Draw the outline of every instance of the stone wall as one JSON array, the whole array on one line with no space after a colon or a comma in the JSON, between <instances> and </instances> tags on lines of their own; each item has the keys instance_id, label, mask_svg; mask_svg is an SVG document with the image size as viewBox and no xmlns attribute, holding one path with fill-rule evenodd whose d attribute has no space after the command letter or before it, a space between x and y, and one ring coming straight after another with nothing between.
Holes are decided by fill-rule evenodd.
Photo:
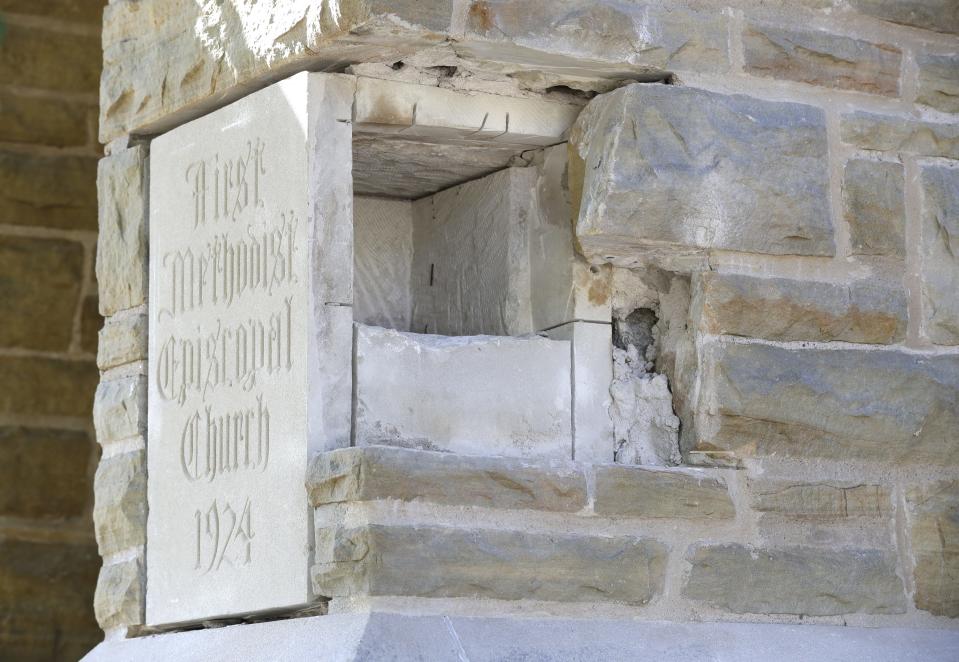
<instances>
[{"instance_id":1,"label":"stone wall","mask_svg":"<svg viewBox=\"0 0 959 662\"><path fill-rule=\"evenodd\" d=\"M93 475L97 461L90 414L98 376L95 360L100 319L93 267L97 231L96 168L101 151L96 139L97 85L100 69L100 23L103 1L0 1L0 625L0 658L15 660L76 660L101 638L91 609L98 561L91 523Z\"/></svg>"}]
</instances>

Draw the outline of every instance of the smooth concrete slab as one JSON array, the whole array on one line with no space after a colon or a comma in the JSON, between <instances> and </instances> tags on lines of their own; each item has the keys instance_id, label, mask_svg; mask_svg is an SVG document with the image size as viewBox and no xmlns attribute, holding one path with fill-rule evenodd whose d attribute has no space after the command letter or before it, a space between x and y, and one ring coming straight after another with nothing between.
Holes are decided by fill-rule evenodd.
<instances>
[{"instance_id":1,"label":"smooth concrete slab","mask_svg":"<svg viewBox=\"0 0 959 662\"><path fill-rule=\"evenodd\" d=\"M311 452L349 445L352 335L352 213L350 120L355 81L352 77L301 73L155 139L151 146L148 489L146 621L152 626L304 605L310 600L308 573L311 528L303 481Z\"/></svg>"},{"instance_id":2,"label":"smooth concrete slab","mask_svg":"<svg viewBox=\"0 0 959 662\"><path fill-rule=\"evenodd\" d=\"M480 618L433 616L411 616L381 612L369 614L323 616L223 627L101 643L83 659L87 662L245 661L322 662L428 660L432 662L483 662L525 660L549 662L629 660L635 662L751 662L771 660L778 662L899 662L906 660L954 662L959 645L959 630L848 627L741 623L680 623L602 619Z\"/></svg>"}]
</instances>

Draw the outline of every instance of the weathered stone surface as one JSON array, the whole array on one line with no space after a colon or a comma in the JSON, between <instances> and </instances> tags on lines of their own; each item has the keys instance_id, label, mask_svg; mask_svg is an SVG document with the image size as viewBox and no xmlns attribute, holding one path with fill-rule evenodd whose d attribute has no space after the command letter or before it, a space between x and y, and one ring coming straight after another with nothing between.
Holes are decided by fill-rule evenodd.
<instances>
[{"instance_id":1,"label":"weathered stone surface","mask_svg":"<svg viewBox=\"0 0 959 662\"><path fill-rule=\"evenodd\" d=\"M695 450L729 452L739 457L776 455L781 456L954 466L959 460L959 441L954 432L959 422L959 355L932 356L889 350L803 348L793 349L750 343L714 342L705 347L700 399L701 413L695 433Z\"/></svg>"},{"instance_id":2,"label":"weathered stone surface","mask_svg":"<svg viewBox=\"0 0 959 662\"><path fill-rule=\"evenodd\" d=\"M132 376L102 382L97 386L93 409L93 418L98 441L102 446L110 442L142 435L147 430L147 382L145 376Z\"/></svg>"},{"instance_id":3,"label":"weathered stone surface","mask_svg":"<svg viewBox=\"0 0 959 662\"><path fill-rule=\"evenodd\" d=\"M841 121L841 138L845 142L865 149L883 151L902 152L924 156L942 157L955 159L959 158L959 126L953 124L922 122L906 118L881 115L861 111L843 115Z\"/></svg>"},{"instance_id":4,"label":"weathered stone surface","mask_svg":"<svg viewBox=\"0 0 959 662\"><path fill-rule=\"evenodd\" d=\"M76 518L84 515L89 498L89 465L91 457L91 441L86 432L38 428L0 427L0 516L27 518Z\"/></svg>"},{"instance_id":5,"label":"weathered stone surface","mask_svg":"<svg viewBox=\"0 0 959 662\"><path fill-rule=\"evenodd\" d=\"M864 160L850 160L844 165L843 197L844 218L849 227L852 253L856 255L881 255L905 258L904 226L905 222L903 166L899 163Z\"/></svg>"},{"instance_id":6,"label":"weathered stone surface","mask_svg":"<svg viewBox=\"0 0 959 662\"><path fill-rule=\"evenodd\" d=\"M22 226L45 227L74 230L95 230L97 214L95 179L96 162L93 158L70 156L54 156L30 154L0 149L0 223Z\"/></svg>"},{"instance_id":7,"label":"weathered stone surface","mask_svg":"<svg viewBox=\"0 0 959 662\"><path fill-rule=\"evenodd\" d=\"M413 231L412 206L410 200L394 200L366 197L354 197L353 206L354 250L353 262L354 278L354 294L353 317L356 322L404 331L410 331L412 310L410 272L413 256Z\"/></svg>"},{"instance_id":8,"label":"weathered stone surface","mask_svg":"<svg viewBox=\"0 0 959 662\"><path fill-rule=\"evenodd\" d=\"M96 112L95 106L77 102L67 102L61 99L52 100L47 98L17 95L6 91L0 91L0 107L3 111L4 120L0 127L0 141L22 143L35 143L58 147L74 147L88 144L91 140L89 125Z\"/></svg>"},{"instance_id":9,"label":"weathered stone surface","mask_svg":"<svg viewBox=\"0 0 959 662\"><path fill-rule=\"evenodd\" d=\"M770 24L748 23L743 34L745 71L762 76L801 82L810 84L891 96L898 94L901 56L899 49L820 31L785 29Z\"/></svg>"},{"instance_id":10,"label":"weathered stone surface","mask_svg":"<svg viewBox=\"0 0 959 662\"><path fill-rule=\"evenodd\" d=\"M147 151L145 147L137 146L109 156L100 161L97 176L97 186L99 194L99 228L96 270L99 292L100 312L106 317L120 310L135 307L145 302L147 295L147 204L146 185Z\"/></svg>"},{"instance_id":11,"label":"weathered stone surface","mask_svg":"<svg viewBox=\"0 0 959 662\"><path fill-rule=\"evenodd\" d=\"M397 595L435 597L469 597L511 600L527 599L553 601L618 602L637 605L645 604L662 591L667 550L664 544L648 539L561 534L534 534L517 531L436 527L400 527L375 525L361 529L326 529L319 531L313 579L315 593L325 596L374 595Z\"/></svg>"},{"instance_id":12,"label":"weathered stone surface","mask_svg":"<svg viewBox=\"0 0 959 662\"><path fill-rule=\"evenodd\" d=\"M145 451L140 450L103 459L98 465L94 481L95 501L93 515L96 537L100 554L105 557L127 549L145 544L147 509Z\"/></svg>"},{"instance_id":13,"label":"weathered stone surface","mask_svg":"<svg viewBox=\"0 0 959 662\"><path fill-rule=\"evenodd\" d=\"M80 658L102 638L90 610L99 562L95 547L91 544L42 543L2 539L0 543L0 623L0 656L5 660L20 662L48 662L52 660L75 660Z\"/></svg>"},{"instance_id":14,"label":"weathered stone surface","mask_svg":"<svg viewBox=\"0 0 959 662\"><path fill-rule=\"evenodd\" d=\"M534 463L518 459L477 457L385 447L373 447L336 450L319 455L312 461L307 479L307 487L311 503L316 506L332 503L386 499L421 501L446 505L570 512L580 511L586 504L586 478L582 469L567 463L540 462Z\"/></svg>"},{"instance_id":15,"label":"weathered stone surface","mask_svg":"<svg viewBox=\"0 0 959 662\"><path fill-rule=\"evenodd\" d=\"M100 51L100 40L96 35L78 34L27 26L18 22L6 26L4 45L0 52L0 84L4 84L68 92L96 92L99 75ZM70 66L64 66L63 52L71 53Z\"/></svg>"},{"instance_id":16,"label":"weathered stone surface","mask_svg":"<svg viewBox=\"0 0 959 662\"><path fill-rule=\"evenodd\" d=\"M587 256L599 259L632 259L652 252L686 253L700 249L716 248L776 254L833 255L833 231L829 217L827 172L822 166L827 154L824 116L820 110L805 105L763 101L743 96L730 96L679 86L634 84L594 99L584 110L572 132L573 160L583 159L582 203L576 228L577 237Z\"/></svg>"},{"instance_id":17,"label":"weathered stone surface","mask_svg":"<svg viewBox=\"0 0 959 662\"><path fill-rule=\"evenodd\" d=\"M93 404L93 396L99 376L93 361L75 360L62 360L49 358L5 356L0 358L0 413L24 416L39 415L88 418Z\"/></svg>"},{"instance_id":18,"label":"weathered stone surface","mask_svg":"<svg viewBox=\"0 0 959 662\"><path fill-rule=\"evenodd\" d=\"M99 331L99 342L97 356L97 364L100 369L104 370L135 361L147 359L147 340L148 328L147 317L144 313L110 318Z\"/></svg>"},{"instance_id":19,"label":"weathered stone surface","mask_svg":"<svg viewBox=\"0 0 959 662\"><path fill-rule=\"evenodd\" d=\"M862 13L894 23L948 33L959 34L959 7L951 0L851 0L852 7Z\"/></svg>"},{"instance_id":20,"label":"weathered stone surface","mask_svg":"<svg viewBox=\"0 0 959 662\"><path fill-rule=\"evenodd\" d=\"M930 106L944 112L953 113L959 112L959 54L940 55L927 53L917 53L916 57L919 73L917 96L917 102Z\"/></svg>"},{"instance_id":21,"label":"weathered stone surface","mask_svg":"<svg viewBox=\"0 0 959 662\"><path fill-rule=\"evenodd\" d=\"M869 549L822 550L798 547L783 549L755 549L739 544L692 547L686 557L693 567L682 592L687 598L704 601L714 607L735 613L784 614L819 616L855 613L886 614L903 613L907 606L902 582L896 574L896 559L892 553Z\"/></svg>"},{"instance_id":22,"label":"weathered stone surface","mask_svg":"<svg viewBox=\"0 0 959 662\"><path fill-rule=\"evenodd\" d=\"M133 559L102 567L96 585L94 600L94 610L98 622L103 630L140 625L144 623L144 605L145 571L142 559L138 557Z\"/></svg>"},{"instance_id":23,"label":"weathered stone surface","mask_svg":"<svg viewBox=\"0 0 959 662\"><path fill-rule=\"evenodd\" d=\"M959 481L941 481L932 484L910 488L906 493L912 555L914 559L915 599L918 608L937 614L954 618L959 617Z\"/></svg>"},{"instance_id":24,"label":"weathered stone surface","mask_svg":"<svg viewBox=\"0 0 959 662\"><path fill-rule=\"evenodd\" d=\"M608 412L614 427L614 458L617 463L629 465L666 466L679 464L681 460L678 444L680 420L675 414L667 377L661 374L651 374L635 368L636 364L645 365L647 360L638 358L636 348L632 347L627 351L613 347L614 377L609 388L611 401Z\"/></svg>"},{"instance_id":25,"label":"weathered stone surface","mask_svg":"<svg viewBox=\"0 0 959 662\"><path fill-rule=\"evenodd\" d=\"M698 318L701 329L709 333L748 336L773 340L843 341L865 343L890 343L902 340L906 336L907 306L905 292L902 286L875 280L866 280L843 283L761 277L730 273L708 272L696 277L693 316Z\"/></svg>"},{"instance_id":26,"label":"weathered stone surface","mask_svg":"<svg viewBox=\"0 0 959 662\"><path fill-rule=\"evenodd\" d=\"M98 334L104 323L104 319L99 312L99 307L98 296L85 296L82 302L81 307L80 334L80 350L86 353L92 354L96 354L98 349Z\"/></svg>"},{"instance_id":27,"label":"weathered stone surface","mask_svg":"<svg viewBox=\"0 0 959 662\"><path fill-rule=\"evenodd\" d=\"M64 352L70 348L74 321L84 274L84 250L82 245L71 241L10 236L0 238L0 320L0 346L27 349Z\"/></svg>"},{"instance_id":28,"label":"weathered stone surface","mask_svg":"<svg viewBox=\"0 0 959 662\"><path fill-rule=\"evenodd\" d=\"M926 334L934 343L946 345L959 345L959 263L959 169L935 165L921 166L920 176L921 196L921 232L920 253L921 289L923 305L923 326Z\"/></svg>"},{"instance_id":29,"label":"weathered stone surface","mask_svg":"<svg viewBox=\"0 0 959 662\"><path fill-rule=\"evenodd\" d=\"M753 506L756 510L796 518L824 519L856 517L877 517L887 515L891 512L892 506L889 489L884 486L872 484L823 483L808 483L760 478L749 480L749 489L752 495Z\"/></svg>"},{"instance_id":30,"label":"weathered stone surface","mask_svg":"<svg viewBox=\"0 0 959 662\"><path fill-rule=\"evenodd\" d=\"M610 517L709 519L727 519L735 516L735 509L727 491L725 481L703 470L650 470L637 467L615 466L606 465L596 467L594 511L599 515Z\"/></svg>"}]
</instances>

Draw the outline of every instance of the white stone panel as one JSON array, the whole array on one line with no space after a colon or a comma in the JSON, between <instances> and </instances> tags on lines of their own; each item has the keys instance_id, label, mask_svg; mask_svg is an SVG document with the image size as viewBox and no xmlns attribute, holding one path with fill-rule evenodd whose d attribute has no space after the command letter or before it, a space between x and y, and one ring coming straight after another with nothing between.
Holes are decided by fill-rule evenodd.
<instances>
[{"instance_id":1,"label":"white stone panel","mask_svg":"<svg viewBox=\"0 0 959 662\"><path fill-rule=\"evenodd\" d=\"M301 73L157 138L151 145L150 242L147 623L156 626L301 605L310 601L308 571L311 529L303 484L309 453L349 444L352 328L352 211L350 125L354 80L349 77Z\"/></svg>"},{"instance_id":2,"label":"white stone panel","mask_svg":"<svg viewBox=\"0 0 959 662\"><path fill-rule=\"evenodd\" d=\"M481 455L570 458L572 453L570 343L533 336L524 338L480 336L450 337L405 333L356 324L356 363L355 446L382 444Z\"/></svg>"},{"instance_id":3,"label":"white stone panel","mask_svg":"<svg viewBox=\"0 0 959 662\"><path fill-rule=\"evenodd\" d=\"M407 200L392 200L357 196L354 200L353 226L354 230L354 320L365 324L405 331L410 330L411 315L410 274L413 254L412 233L412 203Z\"/></svg>"}]
</instances>

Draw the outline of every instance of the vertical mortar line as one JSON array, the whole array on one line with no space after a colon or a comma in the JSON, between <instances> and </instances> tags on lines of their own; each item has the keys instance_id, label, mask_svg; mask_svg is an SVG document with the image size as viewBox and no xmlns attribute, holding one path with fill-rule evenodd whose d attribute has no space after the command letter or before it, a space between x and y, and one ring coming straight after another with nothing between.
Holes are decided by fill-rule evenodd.
<instances>
[{"instance_id":1,"label":"vertical mortar line","mask_svg":"<svg viewBox=\"0 0 959 662\"><path fill-rule=\"evenodd\" d=\"M913 565L913 557L910 540L907 534L908 528L908 518L906 506L905 490L901 480L897 479L893 485L891 499L894 510L893 515L893 541L896 547L897 565L904 583L905 592L907 597L907 613L916 611L914 599L915 593L915 588L912 571Z\"/></svg>"},{"instance_id":2,"label":"vertical mortar line","mask_svg":"<svg viewBox=\"0 0 959 662\"><path fill-rule=\"evenodd\" d=\"M904 192L904 208L905 244L906 252L904 282L907 292L907 306L908 318L905 344L910 347L920 347L929 344L924 338L920 248L922 238L921 215L921 194L919 180L919 166L915 156L903 155L903 161L905 181Z\"/></svg>"},{"instance_id":3,"label":"vertical mortar line","mask_svg":"<svg viewBox=\"0 0 959 662\"><path fill-rule=\"evenodd\" d=\"M918 93L918 66L915 51L910 47L904 47L902 50L902 58L900 80L900 96L905 106L907 111L912 110Z\"/></svg>"},{"instance_id":4,"label":"vertical mortar line","mask_svg":"<svg viewBox=\"0 0 959 662\"><path fill-rule=\"evenodd\" d=\"M93 245L96 241L88 239L79 241L83 250L83 260L81 281L73 316L71 330L71 340L67 353L73 355L82 354L82 322L84 307L84 302L90 289L91 274L93 270L92 264L94 259L95 251Z\"/></svg>"},{"instance_id":5,"label":"vertical mortar line","mask_svg":"<svg viewBox=\"0 0 959 662\"><path fill-rule=\"evenodd\" d=\"M835 261L842 263L847 262L852 252L851 241L851 233L843 212L843 173L845 163L849 150L845 149L841 141L841 124L840 113L834 106L825 107L827 143L830 211L833 222L835 245Z\"/></svg>"},{"instance_id":6,"label":"vertical mortar line","mask_svg":"<svg viewBox=\"0 0 959 662\"><path fill-rule=\"evenodd\" d=\"M745 69L745 60L743 38L742 38L745 27L744 13L742 9L728 8L724 11L730 16L728 23L728 43L730 66L730 73L743 73Z\"/></svg>"}]
</instances>

